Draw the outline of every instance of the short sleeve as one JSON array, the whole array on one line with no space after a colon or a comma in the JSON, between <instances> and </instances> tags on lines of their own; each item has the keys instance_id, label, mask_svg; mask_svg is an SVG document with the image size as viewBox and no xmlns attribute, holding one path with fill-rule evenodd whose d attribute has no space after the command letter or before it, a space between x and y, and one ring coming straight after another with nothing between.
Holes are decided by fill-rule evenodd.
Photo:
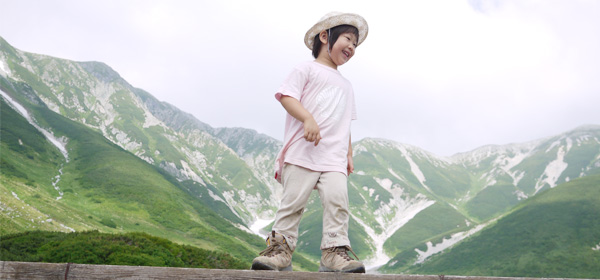
<instances>
[{"instance_id":1,"label":"short sleeve","mask_svg":"<svg viewBox=\"0 0 600 280\"><path fill-rule=\"evenodd\" d=\"M302 65L299 66L294 68L294 69L287 77L277 91L275 97L279 102L282 96L288 96L296 98L297 100L301 100L303 90L306 85L308 81L308 69Z\"/></svg>"}]
</instances>

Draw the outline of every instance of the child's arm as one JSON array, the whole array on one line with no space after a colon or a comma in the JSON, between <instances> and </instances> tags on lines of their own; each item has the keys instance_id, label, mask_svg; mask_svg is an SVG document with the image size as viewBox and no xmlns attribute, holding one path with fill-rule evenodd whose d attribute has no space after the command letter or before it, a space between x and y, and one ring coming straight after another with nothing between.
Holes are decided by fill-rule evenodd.
<instances>
[{"instance_id":1,"label":"child's arm","mask_svg":"<svg viewBox=\"0 0 600 280\"><path fill-rule=\"evenodd\" d=\"M299 100L289 96L284 96L280 97L280 102L287 112L292 116L303 123L304 127L304 137L307 141L311 142L315 142L316 147L321 139L320 133L320 129L317 124L313 117L302 105Z\"/></svg>"},{"instance_id":2,"label":"child's arm","mask_svg":"<svg viewBox=\"0 0 600 280\"><path fill-rule=\"evenodd\" d=\"M354 172L353 157L353 152L351 142L351 135L349 141L348 153L347 158L348 156L348 164L347 168L348 174L349 175Z\"/></svg>"}]
</instances>

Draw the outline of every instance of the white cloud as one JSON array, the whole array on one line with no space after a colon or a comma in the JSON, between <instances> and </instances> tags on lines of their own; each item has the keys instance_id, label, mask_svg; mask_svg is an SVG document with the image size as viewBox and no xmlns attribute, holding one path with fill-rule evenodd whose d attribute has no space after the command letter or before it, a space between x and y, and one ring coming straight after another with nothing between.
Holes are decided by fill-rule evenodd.
<instances>
[{"instance_id":1,"label":"white cloud","mask_svg":"<svg viewBox=\"0 0 600 280\"><path fill-rule=\"evenodd\" d=\"M482 145L526 141L556 134L586 123L600 123L600 112L594 104L600 104L600 53L600 2L564 0L491 1L249 1L12 1L2 0L3 16L0 20L0 35L19 49L76 60L92 60L106 62L132 84L148 91L160 100L171 103L213 126L238 126L251 128L280 139L283 133L283 110L273 97L273 93L294 65L311 58L309 50L303 45L304 32L324 14L333 10L359 13L369 21L369 36L350 63L341 67L340 71L353 82L358 102L359 118L353 125L353 139L380 137L419 146L438 154L447 155L476 148Z\"/></svg>"}]
</instances>

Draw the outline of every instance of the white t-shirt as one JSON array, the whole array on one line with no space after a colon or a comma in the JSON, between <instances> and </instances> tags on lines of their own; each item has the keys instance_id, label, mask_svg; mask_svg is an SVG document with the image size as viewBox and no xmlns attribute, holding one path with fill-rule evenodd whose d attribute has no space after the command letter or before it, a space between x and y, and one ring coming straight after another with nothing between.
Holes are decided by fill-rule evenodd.
<instances>
[{"instance_id":1,"label":"white t-shirt","mask_svg":"<svg viewBox=\"0 0 600 280\"><path fill-rule=\"evenodd\" d=\"M339 71L314 61L309 61L296 66L280 87L275 95L276 99L280 100L282 96L289 96L298 99L305 109L312 114L320 129L320 134L322 138L316 147L313 142L309 142L304 139L304 124L287 113L284 136L284 145L277 158L275 165L275 177L280 183L282 164L287 163L297 165L315 171L325 172L330 171L342 172L347 175L347 158L350 133L351 120L356 119L356 110L353 90L351 84Z\"/></svg>"}]
</instances>

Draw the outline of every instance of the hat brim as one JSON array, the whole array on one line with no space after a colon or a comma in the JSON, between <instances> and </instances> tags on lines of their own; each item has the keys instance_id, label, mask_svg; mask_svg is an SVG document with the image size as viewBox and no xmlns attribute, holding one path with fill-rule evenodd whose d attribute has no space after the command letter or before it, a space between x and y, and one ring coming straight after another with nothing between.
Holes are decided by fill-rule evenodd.
<instances>
[{"instance_id":1,"label":"hat brim","mask_svg":"<svg viewBox=\"0 0 600 280\"><path fill-rule=\"evenodd\" d=\"M312 50L315 36L321 32L340 25L349 25L353 26L357 28L359 33L358 39L357 46L361 44L364 41L368 34L368 27L367 23L365 19L359 15L350 13L344 13L342 14L334 15L321 20L308 30L305 35L304 42L307 47Z\"/></svg>"}]
</instances>

